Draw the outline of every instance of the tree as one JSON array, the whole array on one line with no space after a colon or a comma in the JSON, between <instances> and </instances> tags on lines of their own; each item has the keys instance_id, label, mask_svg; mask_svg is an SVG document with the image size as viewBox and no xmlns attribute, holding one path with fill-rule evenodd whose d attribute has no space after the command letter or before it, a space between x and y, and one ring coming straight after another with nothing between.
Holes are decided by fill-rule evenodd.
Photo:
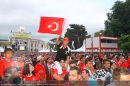
<instances>
[{"instance_id":1,"label":"tree","mask_svg":"<svg viewBox=\"0 0 130 86\"><path fill-rule=\"evenodd\" d=\"M87 32L85 26L76 24L70 24L70 26L69 24L70 28L68 28L66 34L65 32L65 37L68 37L70 41L69 43L69 47L72 49L76 49L80 48L83 44L83 42L87 34ZM73 45L74 45L74 46L73 47Z\"/></svg>"},{"instance_id":2,"label":"tree","mask_svg":"<svg viewBox=\"0 0 130 86\"><path fill-rule=\"evenodd\" d=\"M109 36L114 36L119 37L123 34L126 35L130 33L130 0L126 0L126 2L120 1L116 1L112 8L111 7L111 12L106 14L108 15L107 16L108 18L105 22L105 28L104 35Z\"/></svg>"},{"instance_id":3,"label":"tree","mask_svg":"<svg viewBox=\"0 0 130 86\"><path fill-rule=\"evenodd\" d=\"M56 38L50 39L50 42L48 42L48 44L49 45L51 49L56 50L57 46L56 43L56 39L58 38ZM60 38L60 42L62 42L63 38Z\"/></svg>"},{"instance_id":4,"label":"tree","mask_svg":"<svg viewBox=\"0 0 130 86\"><path fill-rule=\"evenodd\" d=\"M94 33L94 37L96 37L100 35L101 32L103 36L104 34L104 30L99 30L101 31L98 31Z\"/></svg>"},{"instance_id":5,"label":"tree","mask_svg":"<svg viewBox=\"0 0 130 86\"><path fill-rule=\"evenodd\" d=\"M130 35L121 35L120 39L119 40L119 48L124 51L130 51Z\"/></svg>"}]
</instances>

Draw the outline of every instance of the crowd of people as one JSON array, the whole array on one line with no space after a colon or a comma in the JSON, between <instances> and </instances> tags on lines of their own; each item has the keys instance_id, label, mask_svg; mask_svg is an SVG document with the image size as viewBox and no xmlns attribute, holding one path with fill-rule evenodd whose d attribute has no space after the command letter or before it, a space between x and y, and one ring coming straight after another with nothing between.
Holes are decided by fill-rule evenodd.
<instances>
[{"instance_id":1,"label":"crowd of people","mask_svg":"<svg viewBox=\"0 0 130 86\"><path fill-rule=\"evenodd\" d=\"M129 83L130 77L130 58L128 53L120 53L122 54L116 53L112 53L99 55L98 53L72 53L67 46L68 42L68 38L64 38L62 43L58 43L58 38L57 41L57 53L39 53L35 52L31 53L27 52L22 53L18 52L13 52L13 50L9 48L5 49L4 54L0 59L0 84L3 85L15 85L36 86L40 85L41 86L121 86L125 85L126 86L130 86L130 81Z\"/></svg>"}]
</instances>

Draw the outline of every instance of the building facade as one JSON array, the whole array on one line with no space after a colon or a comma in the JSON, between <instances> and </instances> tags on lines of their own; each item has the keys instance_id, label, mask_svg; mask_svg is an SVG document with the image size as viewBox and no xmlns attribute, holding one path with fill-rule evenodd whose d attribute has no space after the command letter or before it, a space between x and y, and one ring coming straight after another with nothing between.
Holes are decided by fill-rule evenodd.
<instances>
[{"instance_id":1,"label":"building facade","mask_svg":"<svg viewBox=\"0 0 130 86\"><path fill-rule=\"evenodd\" d=\"M47 43L43 42L43 41L38 39L34 39L32 38L32 34L27 32L26 32L24 28L20 28L17 32L13 32L11 31L9 38L10 43L12 44L12 48L16 51L24 51L37 52L43 49L44 48L46 47L44 46L48 47Z\"/></svg>"},{"instance_id":2,"label":"building facade","mask_svg":"<svg viewBox=\"0 0 130 86\"><path fill-rule=\"evenodd\" d=\"M101 52L99 53L104 52L118 52L118 38L114 37L107 37L103 36L100 36L96 37L86 38L85 42L85 46L86 52Z\"/></svg>"}]
</instances>

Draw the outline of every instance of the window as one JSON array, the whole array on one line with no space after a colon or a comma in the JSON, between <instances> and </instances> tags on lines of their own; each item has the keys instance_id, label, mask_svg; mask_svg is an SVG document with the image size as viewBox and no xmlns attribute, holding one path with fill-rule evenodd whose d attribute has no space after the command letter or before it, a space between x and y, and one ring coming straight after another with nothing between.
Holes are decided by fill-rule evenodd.
<instances>
[{"instance_id":1,"label":"window","mask_svg":"<svg viewBox=\"0 0 130 86\"><path fill-rule=\"evenodd\" d=\"M117 43L117 40L107 39L101 39L101 43Z\"/></svg>"}]
</instances>

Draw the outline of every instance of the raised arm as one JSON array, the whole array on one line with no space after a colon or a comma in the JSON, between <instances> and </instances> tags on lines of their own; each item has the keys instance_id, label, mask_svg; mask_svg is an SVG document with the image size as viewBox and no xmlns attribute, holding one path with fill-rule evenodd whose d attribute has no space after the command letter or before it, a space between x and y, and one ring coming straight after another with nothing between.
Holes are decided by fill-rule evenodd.
<instances>
[{"instance_id":1,"label":"raised arm","mask_svg":"<svg viewBox=\"0 0 130 86\"><path fill-rule=\"evenodd\" d=\"M56 44L59 45L60 41L61 35L56 39Z\"/></svg>"}]
</instances>

